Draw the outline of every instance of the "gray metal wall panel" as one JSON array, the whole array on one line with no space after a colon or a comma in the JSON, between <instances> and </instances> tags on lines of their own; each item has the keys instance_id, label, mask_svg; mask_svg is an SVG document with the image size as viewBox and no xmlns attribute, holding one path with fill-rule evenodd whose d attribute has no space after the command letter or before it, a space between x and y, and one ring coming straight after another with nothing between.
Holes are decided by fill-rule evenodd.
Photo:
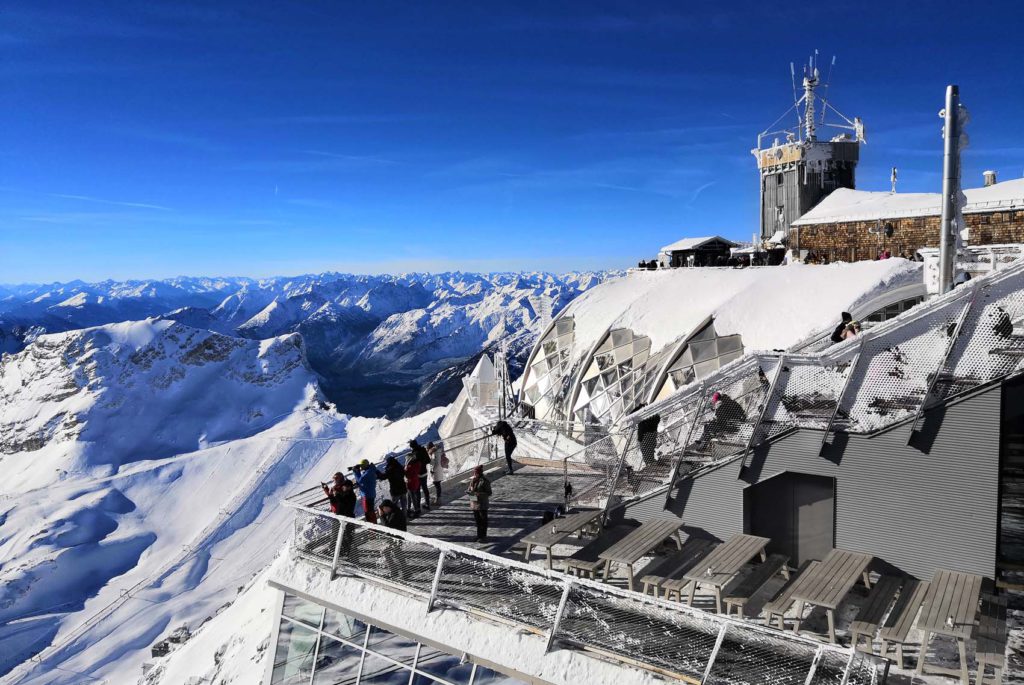
<instances>
[{"instance_id":1,"label":"gray metal wall panel","mask_svg":"<svg viewBox=\"0 0 1024 685\"><path fill-rule=\"evenodd\" d=\"M639 520L681 513L685 498L685 526L700 529L723 540L743 530L743 489L787 470L836 478L836 547L870 553L892 566L925 580L941 567L993 576L996 564L999 472L1000 388L996 387L966 400L928 414L923 433L934 436L928 454L907 445L909 424L874 436L849 435L838 462L817 455L822 433L802 430L756 451L744 480L738 478L738 463L732 462L691 482L689 493L677 494L671 511L663 511L664 493L627 507L627 517Z\"/></svg>"}]
</instances>

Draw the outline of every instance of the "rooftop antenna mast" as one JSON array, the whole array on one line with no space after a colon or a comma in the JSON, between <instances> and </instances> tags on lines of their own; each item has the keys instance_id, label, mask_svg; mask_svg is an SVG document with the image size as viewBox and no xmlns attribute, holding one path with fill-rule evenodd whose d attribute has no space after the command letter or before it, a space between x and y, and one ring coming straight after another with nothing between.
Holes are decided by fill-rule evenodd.
<instances>
[{"instance_id":1,"label":"rooftop antenna mast","mask_svg":"<svg viewBox=\"0 0 1024 685\"><path fill-rule=\"evenodd\" d=\"M832 73L836 62L836 56L833 55L829 68L828 75L824 87L824 94L822 98L821 125L825 125L826 110L828 106L828 90L830 85Z\"/></svg>"},{"instance_id":2,"label":"rooftop antenna mast","mask_svg":"<svg viewBox=\"0 0 1024 685\"><path fill-rule=\"evenodd\" d=\"M808 65L805 69L805 75L803 81L804 94L803 99L805 107L804 126L805 139L809 142L814 142L816 137L814 117L815 113L815 96L814 91L820 83L819 73L817 68L814 64L814 56L810 56Z\"/></svg>"}]
</instances>

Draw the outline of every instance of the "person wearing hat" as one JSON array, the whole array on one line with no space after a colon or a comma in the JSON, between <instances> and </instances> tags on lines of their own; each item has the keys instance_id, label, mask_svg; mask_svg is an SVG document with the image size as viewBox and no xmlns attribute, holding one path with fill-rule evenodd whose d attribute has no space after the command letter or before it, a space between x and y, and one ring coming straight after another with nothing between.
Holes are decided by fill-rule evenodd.
<instances>
[{"instance_id":1,"label":"person wearing hat","mask_svg":"<svg viewBox=\"0 0 1024 685\"><path fill-rule=\"evenodd\" d=\"M338 514L343 516L354 517L354 513L356 502L356 496L351 483L340 471L334 474L332 486L328 487L326 483L321 484L324 492L329 501L332 513Z\"/></svg>"},{"instance_id":2,"label":"person wearing hat","mask_svg":"<svg viewBox=\"0 0 1024 685\"><path fill-rule=\"evenodd\" d=\"M467 490L477 529L477 542L485 542L487 537L489 498L492 493L490 481L484 474L483 466L477 466L474 471Z\"/></svg>"},{"instance_id":3,"label":"person wearing hat","mask_svg":"<svg viewBox=\"0 0 1024 685\"><path fill-rule=\"evenodd\" d=\"M364 512L365 520L372 523L376 523L377 519L375 506L377 486L378 471L367 459L363 459L360 463L353 467L354 480L357 484L362 501Z\"/></svg>"}]
</instances>

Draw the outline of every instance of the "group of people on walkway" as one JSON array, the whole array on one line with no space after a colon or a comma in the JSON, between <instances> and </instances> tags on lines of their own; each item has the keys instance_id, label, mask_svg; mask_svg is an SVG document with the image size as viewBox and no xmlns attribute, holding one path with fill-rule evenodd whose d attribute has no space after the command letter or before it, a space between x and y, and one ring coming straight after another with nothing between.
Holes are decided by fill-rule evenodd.
<instances>
[{"instance_id":1,"label":"group of people on walkway","mask_svg":"<svg viewBox=\"0 0 1024 685\"><path fill-rule=\"evenodd\" d=\"M434 485L436 504L442 501L442 485L449 462L440 443L428 442L425 447L413 438L409 443L409 452L403 465L396 456L387 457L382 470L365 459L353 467L351 481L341 472L335 473L331 483L320 483L332 512L347 517L354 517L357 503L361 499L365 521L379 523L389 528L405 531L410 520L420 516L431 508L430 482ZM492 493L491 482L484 472L483 466L477 466L468 482L466 490L476 525L477 542L487 541L489 501ZM505 421L498 421L490 433L502 438L508 473L514 474L512 455L517 446L517 439L511 426ZM387 480L390 496L377 505L376 500L379 479Z\"/></svg>"},{"instance_id":2,"label":"group of people on walkway","mask_svg":"<svg viewBox=\"0 0 1024 685\"><path fill-rule=\"evenodd\" d=\"M403 464L394 456L388 457L382 470L365 459L352 467L352 480L347 479L341 472L334 474L333 483L320 483L330 505L332 512L343 516L354 517L357 500L356 489L361 500L366 521L376 523L380 514L381 522L389 521L398 522L395 512L400 513L400 529L404 530L408 519L421 516L424 509L429 511L431 506L430 483L434 485L436 502L440 503L442 496L442 486L448 461L441 445L430 442L424 446L414 439L409 441L410 451ZM383 478L388 482L390 498L376 505L378 480Z\"/></svg>"}]
</instances>

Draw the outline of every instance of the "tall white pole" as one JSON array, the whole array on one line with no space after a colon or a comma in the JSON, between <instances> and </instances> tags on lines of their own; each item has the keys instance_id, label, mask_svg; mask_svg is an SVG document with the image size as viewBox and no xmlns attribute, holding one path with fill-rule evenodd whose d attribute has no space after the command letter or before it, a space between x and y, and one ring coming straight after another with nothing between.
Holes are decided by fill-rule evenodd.
<instances>
[{"instance_id":1,"label":"tall white pole","mask_svg":"<svg viewBox=\"0 0 1024 685\"><path fill-rule=\"evenodd\" d=\"M959 90L957 85L948 85L946 93L946 103L944 113L944 147L939 266L939 295L947 292L953 287L954 269L954 262L956 255L956 245L954 236L956 211L956 196L958 192L959 164L959 119L958 115L959 103Z\"/></svg>"}]
</instances>

